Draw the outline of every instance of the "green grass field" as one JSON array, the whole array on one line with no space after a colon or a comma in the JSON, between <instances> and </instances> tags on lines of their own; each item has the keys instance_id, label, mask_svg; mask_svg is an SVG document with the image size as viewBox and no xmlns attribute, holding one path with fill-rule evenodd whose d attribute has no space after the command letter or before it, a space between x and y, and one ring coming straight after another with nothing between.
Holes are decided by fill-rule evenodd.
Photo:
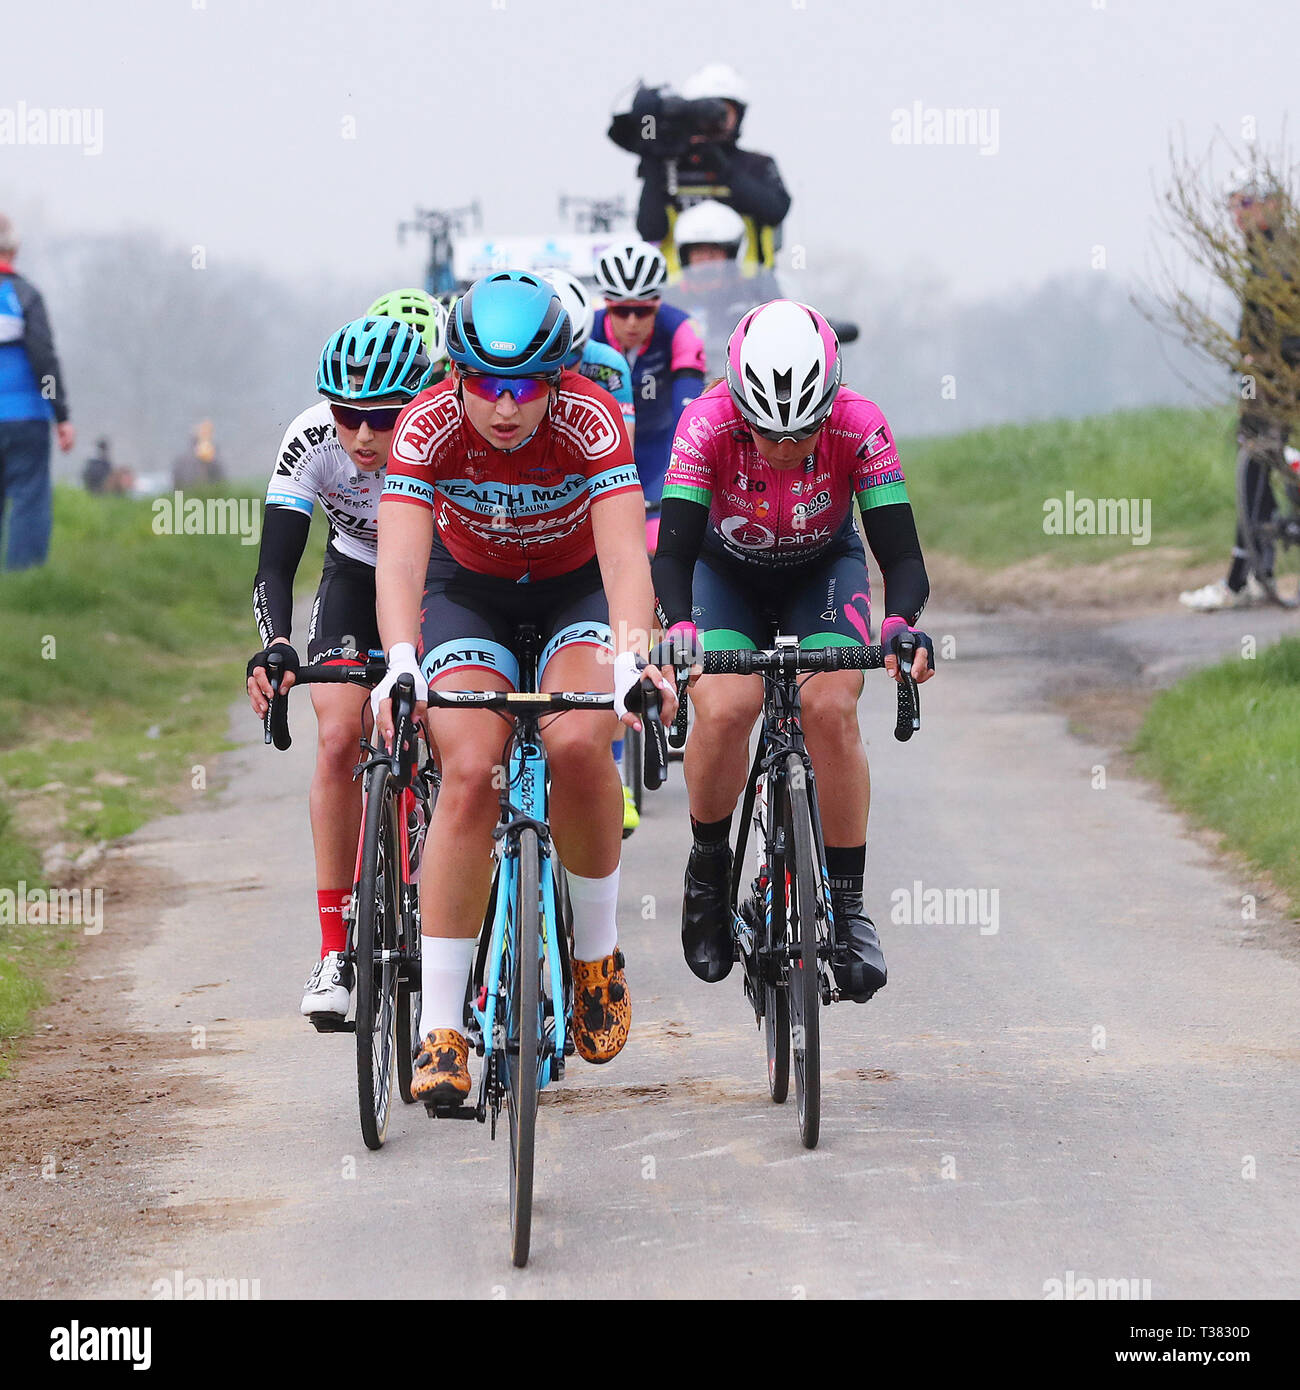
<instances>
[{"instance_id":1,"label":"green grass field","mask_svg":"<svg viewBox=\"0 0 1300 1390\"><path fill-rule=\"evenodd\" d=\"M1222 833L1225 845L1268 873L1289 898L1291 914L1300 918L1300 712L1300 639L1290 638L1260 652L1254 660L1235 658L1187 677L1152 701L1136 743L1140 769L1161 782L1173 803L1199 823Z\"/></svg>"},{"instance_id":2,"label":"green grass field","mask_svg":"<svg viewBox=\"0 0 1300 1390\"><path fill-rule=\"evenodd\" d=\"M47 886L42 878L40 850L61 842L72 856L93 842L115 840L162 812L212 791L211 756L227 746L228 706L242 688L243 662L255 646L250 597L258 550L235 534L157 535L152 502L88 495L78 489L57 489L50 563L40 569L0 575L0 627L6 636L6 670L0 694L0 888ZM30 1010L44 998L42 978L79 928L9 925L0 924L0 1073Z\"/></svg>"},{"instance_id":3,"label":"green grass field","mask_svg":"<svg viewBox=\"0 0 1300 1390\"><path fill-rule=\"evenodd\" d=\"M1093 562L1138 551L1127 536L1048 535L1044 531L1044 501L1072 490L1077 498L1149 498L1151 531L1149 546L1186 548L1192 560L1222 559L1231 543L1235 521L1233 415L1225 410L1145 409L1086 419L994 427L954 436L901 441L900 453L924 548L992 568L1046 555L1063 565Z\"/></svg>"}]
</instances>

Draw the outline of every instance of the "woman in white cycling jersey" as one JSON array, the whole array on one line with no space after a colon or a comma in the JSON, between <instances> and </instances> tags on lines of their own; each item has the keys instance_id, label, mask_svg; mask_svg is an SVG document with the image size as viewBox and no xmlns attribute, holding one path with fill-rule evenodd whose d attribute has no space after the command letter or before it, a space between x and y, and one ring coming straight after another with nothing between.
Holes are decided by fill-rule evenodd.
<instances>
[{"instance_id":1,"label":"woman in white cycling jersey","mask_svg":"<svg viewBox=\"0 0 1300 1390\"><path fill-rule=\"evenodd\" d=\"M375 612L376 519L393 428L400 411L431 379L435 363L444 354L445 312L419 291L401 291L376 302L389 316L372 314L344 326L329 339L321 355L316 386L325 399L295 417L282 438L268 488L253 603L263 647L248 664L247 689L253 710L264 715L271 692L266 672L267 651L277 647L284 661L283 689L291 689L300 658L292 643L293 581L306 544L313 510L321 506L330 525L330 537L307 634L307 662L362 665L380 648ZM350 1003L351 969L343 963L346 935L343 911L351 893L362 806L360 784L352 777L368 692L351 685L311 685L318 730L317 754L310 795L321 943L320 956L306 984L299 1011L324 1032L343 1023Z\"/></svg>"}]
</instances>

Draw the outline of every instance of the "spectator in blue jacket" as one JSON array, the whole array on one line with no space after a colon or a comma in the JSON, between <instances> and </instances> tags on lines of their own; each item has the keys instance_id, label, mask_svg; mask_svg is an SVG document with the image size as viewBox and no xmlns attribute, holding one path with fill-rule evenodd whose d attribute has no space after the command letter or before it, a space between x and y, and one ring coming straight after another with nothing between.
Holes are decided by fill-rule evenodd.
<instances>
[{"instance_id":1,"label":"spectator in blue jacket","mask_svg":"<svg viewBox=\"0 0 1300 1390\"><path fill-rule=\"evenodd\" d=\"M43 564L47 558L52 519L49 424L54 419L60 449L67 453L75 446L75 430L69 419L68 400L43 299L38 291L12 268L19 244L11 220L0 212L0 533L8 520L4 569L16 570Z\"/></svg>"}]
</instances>

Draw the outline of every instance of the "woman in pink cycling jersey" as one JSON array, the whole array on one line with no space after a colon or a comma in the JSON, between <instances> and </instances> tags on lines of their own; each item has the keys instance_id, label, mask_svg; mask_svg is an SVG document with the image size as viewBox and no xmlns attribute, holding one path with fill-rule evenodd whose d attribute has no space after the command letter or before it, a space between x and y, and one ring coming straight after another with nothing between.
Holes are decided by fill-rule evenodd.
<instances>
[{"instance_id":1,"label":"woman in pink cycling jersey","mask_svg":"<svg viewBox=\"0 0 1300 1390\"><path fill-rule=\"evenodd\" d=\"M826 319L806 305L779 299L746 313L730 338L725 378L686 408L678 423L664 488L659 544L652 571L659 604L670 632L713 650L768 647L774 622L807 649L870 643L870 589L865 554L852 514L855 500L885 584L882 645L914 627L930 590L896 446L884 416L872 402L842 386L839 344ZM728 839L735 807L746 782L750 733L762 707L762 678L714 674L700 679L695 691L696 721L684 761L694 840L686 872L682 935L686 960L696 975L710 983L728 975L733 957L727 887L733 859ZM869 795L869 770L856 718L863 673L843 670L809 679L803 689L803 726L818 781L837 942L834 972L843 995L862 1003L887 982L879 938L862 902ZM919 682L934 674L922 647L913 668ZM897 657L889 655L885 666L900 680Z\"/></svg>"}]
</instances>

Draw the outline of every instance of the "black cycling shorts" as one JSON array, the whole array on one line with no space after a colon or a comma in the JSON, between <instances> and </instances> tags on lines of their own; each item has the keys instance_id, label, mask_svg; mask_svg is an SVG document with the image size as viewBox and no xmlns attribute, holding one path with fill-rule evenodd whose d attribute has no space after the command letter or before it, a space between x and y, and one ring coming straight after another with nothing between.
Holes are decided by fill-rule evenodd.
<instances>
[{"instance_id":1,"label":"black cycling shorts","mask_svg":"<svg viewBox=\"0 0 1300 1390\"><path fill-rule=\"evenodd\" d=\"M523 583L471 571L458 564L435 537L428 568L420 628L419 657L423 674L431 683L451 672L465 673L464 689L475 689L472 670L489 670L505 677L511 687L518 690L519 672L516 632L521 623L535 626L542 645L537 664L539 686L547 662L561 647L576 644L589 645L612 653L607 601L596 559L567 574Z\"/></svg>"},{"instance_id":2,"label":"black cycling shorts","mask_svg":"<svg viewBox=\"0 0 1300 1390\"><path fill-rule=\"evenodd\" d=\"M801 648L870 644L870 583L864 551L860 542L838 547L803 566L766 572L756 565L739 564L707 553L700 556L694 569L692 588L692 617L700 631L704 650L767 649L775 633L799 636Z\"/></svg>"},{"instance_id":3,"label":"black cycling shorts","mask_svg":"<svg viewBox=\"0 0 1300 1390\"><path fill-rule=\"evenodd\" d=\"M369 655L383 655L376 619L375 569L327 546L321 579L313 605L308 631L307 662L315 663L364 665Z\"/></svg>"}]
</instances>

